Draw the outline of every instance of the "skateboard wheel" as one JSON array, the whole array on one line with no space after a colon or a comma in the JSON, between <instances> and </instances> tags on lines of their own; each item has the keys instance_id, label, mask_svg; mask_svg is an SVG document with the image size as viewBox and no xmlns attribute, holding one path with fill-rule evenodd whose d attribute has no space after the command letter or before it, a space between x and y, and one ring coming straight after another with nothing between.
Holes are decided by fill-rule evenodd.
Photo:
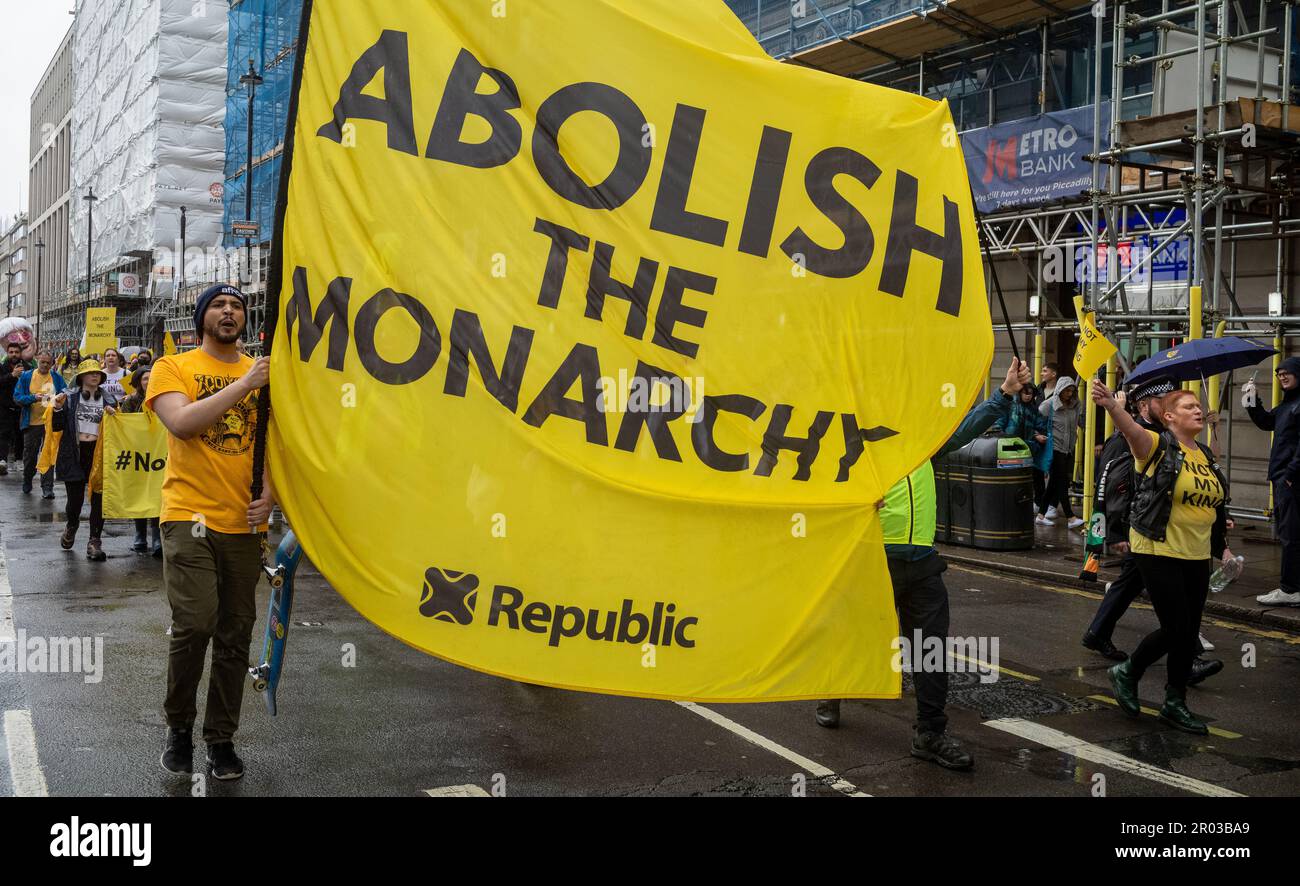
<instances>
[{"instance_id":1,"label":"skateboard wheel","mask_svg":"<svg viewBox=\"0 0 1300 886\"><path fill-rule=\"evenodd\" d=\"M269 682L265 679L259 679L254 679L253 687L256 692L264 692L267 688Z\"/></svg>"},{"instance_id":2,"label":"skateboard wheel","mask_svg":"<svg viewBox=\"0 0 1300 886\"><path fill-rule=\"evenodd\" d=\"M282 576L278 576L270 580L270 584L273 590L277 590L281 589L284 584L284 580Z\"/></svg>"}]
</instances>

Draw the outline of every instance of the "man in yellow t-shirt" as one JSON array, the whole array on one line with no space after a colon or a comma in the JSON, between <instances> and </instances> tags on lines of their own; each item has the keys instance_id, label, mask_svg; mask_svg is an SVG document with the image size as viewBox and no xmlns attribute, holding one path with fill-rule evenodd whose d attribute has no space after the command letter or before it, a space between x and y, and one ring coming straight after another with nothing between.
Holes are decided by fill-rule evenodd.
<instances>
[{"instance_id":1,"label":"man in yellow t-shirt","mask_svg":"<svg viewBox=\"0 0 1300 886\"><path fill-rule=\"evenodd\" d=\"M160 521L164 560L164 584L173 613L165 707L168 731L160 763L168 773L192 772L193 736L197 690L210 640L213 652L203 731L210 775L221 780L241 778L244 766L234 750L256 609L255 591L261 572L260 537L273 505L269 472L264 472L262 498L250 502L257 400L269 377L269 359L243 356L237 347L246 325L246 300L241 291L227 284L208 288L196 301L195 324L201 347L183 354L164 357L153 366L146 402L168 428L168 460Z\"/></svg>"}]
</instances>

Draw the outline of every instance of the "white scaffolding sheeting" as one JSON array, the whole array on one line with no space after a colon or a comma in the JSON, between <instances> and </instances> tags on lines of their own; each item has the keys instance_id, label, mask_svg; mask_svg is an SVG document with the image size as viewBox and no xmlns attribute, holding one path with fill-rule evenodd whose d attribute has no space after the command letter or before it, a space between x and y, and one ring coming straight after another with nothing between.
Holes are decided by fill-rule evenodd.
<instances>
[{"instance_id":1,"label":"white scaffolding sheeting","mask_svg":"<svg viewBox=\"0 0 1300 886\"><path fill-rule=\"evenodd\" d=\"M87 192L92 186L97 199L94 206L92 260L96 275L121 264L129 253L172 251L179 240L180 206L187 207L187 244L204 247L221 243L228 1L224 0L78 0L74 30L72 149L73 210L69 261L70 279L82 283L86 274Z\"/></svg>"}]
</instances>

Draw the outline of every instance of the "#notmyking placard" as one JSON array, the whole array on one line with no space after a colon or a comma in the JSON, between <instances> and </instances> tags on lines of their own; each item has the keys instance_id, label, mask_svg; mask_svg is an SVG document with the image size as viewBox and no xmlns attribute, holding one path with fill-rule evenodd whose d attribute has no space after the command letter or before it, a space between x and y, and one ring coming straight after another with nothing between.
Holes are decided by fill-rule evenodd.
<instances>
[{"instance_id":1,"label":"#notmyking placard","mask_svg":"<svg viewBox=\"0 0 1300 886\"><path fill-rule=\"evenodd\" d=\"M271 462L277 493L310 558L354 607L392 635L440 657L494 674L557 686L652 697L722 701L897 696L900 677L890 666L897 627L875 502L944 443L980 390L992 356L992 335L964 160L945 104L772 62L722 3L614 0L450 4L316 0L308 5L278 246L279 319L274 338Z\"/></svg>"}]
</instances>

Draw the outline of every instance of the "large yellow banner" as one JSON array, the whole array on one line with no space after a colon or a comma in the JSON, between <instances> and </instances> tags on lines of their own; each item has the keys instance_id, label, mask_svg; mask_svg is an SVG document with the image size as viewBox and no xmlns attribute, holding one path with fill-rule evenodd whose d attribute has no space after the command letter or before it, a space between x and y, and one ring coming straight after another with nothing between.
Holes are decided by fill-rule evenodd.
<instances>
[{"instance_id":1,"label":"large yellow banner","mask_svg":"<svg viewBox=\"0 0 1300 886\"><path fill-rule=\"evenodd\" d=\"M720 0L512 0L508 3L315 0L292 130L272 374L271 466L280 501L315 565L361 614L409 644L471 668L543 684L633 695L719 701L898 696L901 678L890 666L897 627L875 502L944 443L980 390L992 356L992 334L963 155L945 104L771 61Z\"/></svg>"}]
</instances>

